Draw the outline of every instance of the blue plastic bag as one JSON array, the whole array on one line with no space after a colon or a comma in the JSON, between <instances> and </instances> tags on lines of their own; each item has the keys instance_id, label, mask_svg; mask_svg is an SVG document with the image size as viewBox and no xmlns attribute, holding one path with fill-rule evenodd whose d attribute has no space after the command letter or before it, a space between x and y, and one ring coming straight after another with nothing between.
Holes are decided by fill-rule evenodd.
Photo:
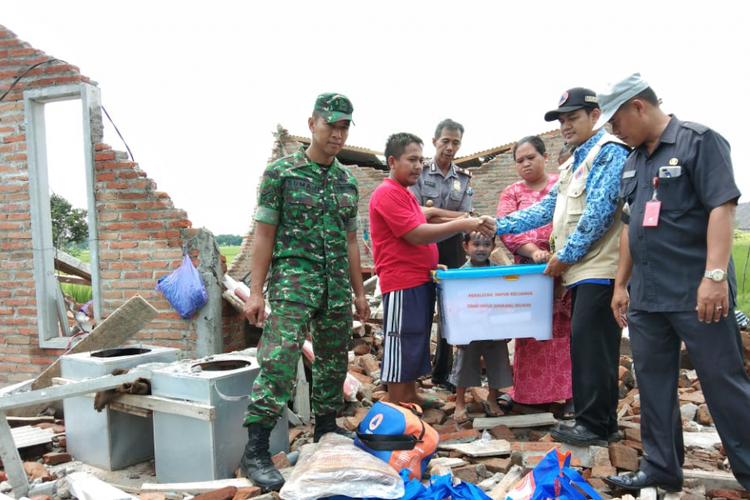
<instances>
[{"instance_id":1,"label":"blue plastic bag","mask_svg":"<svg viewBox=\"0 0 750 500\"><path fill-rule=\"evenodd\" d=\"M556 449L552 449L545 456L522 480L518 482L508 494L506 500L586 500L586 498L577 488L588 494L592 500L603 500L593 487L576 471L570 467L571 452L561 453Z\"/></svg>"},{"instance_id":2,"label":"blue plastic bag","mask_svg":"<svg viewBox=\"0 0 750 500\"><path fill-rule=\"evenodd\" d=\"M404 469L399 473L404 481L404 496L396 500L442 500L446 499L457 500L493 500L488 495L477 486L473 484L465 482L461 482L457 485L452 485L452 475L447 475L441 476L433 475L430 480L430 484L427 488L417 479L409 479L410 470ZM353 500L348 497L340 496L330 497L328 500ZM359 500L381 500L375 498Z\"/></svg>"},{"instance_id":3,"label":"blue plastic bag","mask_svg":"<svg viewBox=\"0 0 750 500\"><path fill-rule=\"evenodd\" d=\"M180 266L170 274L159 279L155 288L160 291L174 308L175 308L182 318L187 319L191 318L193 314L205 305L208 301L208 297L204 283L198 271L190 259L185 248L185 253L184 258Z\"/></svg>"}]
</instances>

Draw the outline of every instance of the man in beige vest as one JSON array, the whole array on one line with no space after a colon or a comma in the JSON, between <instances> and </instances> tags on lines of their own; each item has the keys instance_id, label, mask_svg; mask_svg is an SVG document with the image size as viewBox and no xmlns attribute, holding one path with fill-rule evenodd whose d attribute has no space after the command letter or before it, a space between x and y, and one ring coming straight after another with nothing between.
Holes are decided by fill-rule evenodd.
<instances>
[{"instance_id":1,"label":"man in beige vest","mask_svg":"<svg viewBox=\"0 0 750 500\"><path fill-rule=\"evenodd\" d=\"M545 114L545 121L559 121L562 134L567 144L576 148L572 157L561 166L559 181L542 201L528 208L497 220L497 234L518 234L553 222L554 252L544 273L551 276L560 276L572 295L571 344L573 395L576 414L575 426L562 426L551 432L556 440L578 445L594 445L606 446L608 441L617 439L618 366L621 329L612 316L610 308L617 267L622 205L618 197L620 177L629 149L614 136L593 128L601 114L595 91L583 88L573 88L563 94L556 109Z\"/></svg>"}]
</instances>

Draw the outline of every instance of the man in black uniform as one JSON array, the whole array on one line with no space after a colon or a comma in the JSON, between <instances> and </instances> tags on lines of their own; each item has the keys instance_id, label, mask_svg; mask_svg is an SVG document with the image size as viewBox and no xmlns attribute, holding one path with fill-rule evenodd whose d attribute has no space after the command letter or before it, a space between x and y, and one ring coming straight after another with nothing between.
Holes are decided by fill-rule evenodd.
<instances>
[{"instance_id":1,"label":"man in black uniform","mask_svg":"<svg viewBox=\"0 0 750 500\"><path fill-rule=\"evenodd\" d=\"M418 182L410 188L417 199L428 222L438 223L465 216L472 210L471 201L470 172L452 163L461 145L464 127L450 119L445 119L438 124L432 142L436 149L435 157L425 164ZM433 382L455 391L455 386L449 381L452 367L452 347L442 338L442 329L438 322L438 342L436 351L432 378ZM459 234L437 243L440 263L451 269L461 267L466 261L466 256L462 246L462 236Z\"/></svg>"},{"instance_id":2,"label":"man in black uniform","mask_svg":"<svg viewBox=\"0 0 750 500\"><path fill-rule=\"evenodd\" d=\"M735 209L740 193L734 181L729 145L722 136L700 123L684 122L664 113L652 88L637 74L633 74L597 96L603 113L597 126L609 122L615 135L634 148L623 169L620 193L625 202L619 264L611 310L622 327L628 325L641 403L641 431L645 454L638 471L606 478L610 484L632 490L655 485L668 490L682 489L684 450L677 392L681 342L685 343L734 474L743 487L750 490L750 426L746 423L750 410L750 378L744 370L741 339L735 316L736 279L731 255Z\"/></svg>"}]
</instances>

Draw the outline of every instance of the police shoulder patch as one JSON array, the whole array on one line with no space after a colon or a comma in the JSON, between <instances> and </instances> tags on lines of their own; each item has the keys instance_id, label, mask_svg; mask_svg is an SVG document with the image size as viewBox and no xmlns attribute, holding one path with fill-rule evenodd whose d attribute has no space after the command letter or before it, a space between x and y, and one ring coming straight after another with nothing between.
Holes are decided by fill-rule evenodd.
<instances>
[{"instance_id":1,"label":"police shoulder patch","mask_svg":"<svg viewBox=\"0 0 750 500\"><path fill-rule=\"evenodd\" d=\"M471 178L472 176L472 172L467 169L461 167L457 167L456 171L461 174L463 174Z\"/></svg>"},{"instance_id":2,"label":"police shoulder patch","mask_svg":"<svg viewBox=\"0 0 750 500\"><path fill-rule=\"evenodd\" d=\"M698 123L692 122L681 122L681 125L684 127L694 131L700 135L704 134L705 133L710 129L704 125Z\"/></svg>"}]
</instances>

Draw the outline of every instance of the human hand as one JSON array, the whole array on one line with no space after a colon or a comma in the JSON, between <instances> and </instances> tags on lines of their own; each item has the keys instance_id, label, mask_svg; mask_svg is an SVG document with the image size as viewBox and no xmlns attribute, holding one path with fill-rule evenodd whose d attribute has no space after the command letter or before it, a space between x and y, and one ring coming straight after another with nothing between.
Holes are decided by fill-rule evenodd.
<instances>
[{"instance_id":1,"label":"human hand","mask_svg":"<svg viewBox=\"0 0 750 500\"><path fill-rule=\"evenodd\" d=\"M532 260L536 263L544 263L549 261L550 257L550 252L540 249L532 252L531 256Z\"/></svg>"},{"instance_id":2,"label":"human hand","mask_svg":"<svg viewBox=\"0 0 750 500\"><path fill-rule=\"evenodd\" d=\"M495 236L496 226L495 219L489 216L483 216L478 218L470 218L466 219L468 224L467 229L473 239L477 238L481 236L491 240Z\"/></svg>"},{"instance_id":3,"label":"human hand","mask_svg":"<svg viewBox=\"0 0 750 500\"><path fill-rule=\"evenodd\" d=\"M371 311L370 310L369 304L365 296L363 295L359 297L355 297L354 303L356 312L356 319L363 321L367 320L370 316Z\"/></svg>"},{"instance_id":4,"label":"human hand","mask_svg":"<svg viewBox=\"0 0 750 500\"><path fill-rule=\"evenodd\" d=\"M448 269L447 265L442 264L438 264L437 267L438 270L443 270L447 271Z\"/></svg>"},{"instance_id":5,"label":"human hand","mask_svg":"<svg viewBox=\"0 0 750 500\"><path fill-rule=\"evenodd\" d=\"M553 292L553 296L554 300L563 300L565 296L568 292L568 288L561 284L557 285L559 286L556 286Z\"/></svg>"},{"instance_id":6,"label":"human hand","mask_svg":"<svg viewBox=\"0 0 750 500\"><path fill-rule=\"evenodd\" d=\"M243 312L250 323L259 327L263 327L264 323L267 318L265 310L265 302L262 294L255 294L251 293L250 298L243 304Z\"/></svg>"},{"instance_id":7,"label":"human hand","mask_svg":"<svg viewBox=\"0 0 750 500\"><path fill-rule=\"evenodd\" d=\"M616 286L614 290L613 297L611 303L611 308L615 319L621 328L625 328L628 326L626 314L629 304L629 294L626 287Z\"/></svg>"},{"instance_id":8,"label":"human hand","mask_svg":"<svg viewBox=\"0 0 750 500\"><path fill-rule=\"evenodd\" d=\"M433 207L429 207L421 206L421 210L427 221L428 220L429 221L435 214Z\"/></svg>"},{"instance_id":9,"label":"human hand","mask_svg":"<svg viewBox=\"0 0 750 500\"><path fill-rule=\"evenodd\" d=\"M704 278L699 287L697 293L697 303L696 310L698 313L698 321L707 323L715 322L719 322L722 316L727 317L729 312L728 295L728 284L726 280L718 283L712 280Z\"/></svg>"},{"instance_id":10,"label":"human hand","mask_svg":"<svg viewBox=\"0 0 750 500\"><path fill-rule=\"evenodd\" d=\"M549 276L556 277L561 276L565 271L571 267L570 265L563 262L559 260L556 254L552 255L544 271L544 274Z\"/></svg>"}]
</instances>

